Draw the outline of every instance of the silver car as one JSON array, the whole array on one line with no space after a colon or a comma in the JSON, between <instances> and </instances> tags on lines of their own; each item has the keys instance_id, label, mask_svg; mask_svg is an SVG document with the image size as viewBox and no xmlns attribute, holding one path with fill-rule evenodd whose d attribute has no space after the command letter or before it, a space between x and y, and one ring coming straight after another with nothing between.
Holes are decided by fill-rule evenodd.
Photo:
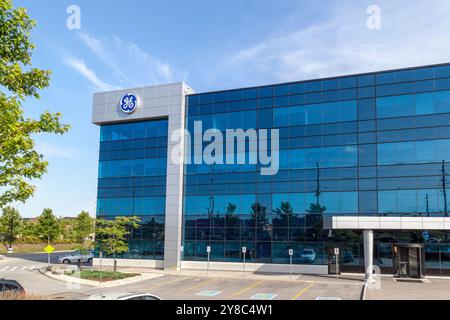
<instances>
[{"instance_id":1,"label":"silver car","mask_svg":"<svg viewBox=\"0 0 450 320\"><path fill-rule=\"evenodd\" d=\"M90 296L87 300L110 300L108 301L115 300L121 300L126 301L124 300L133 301L154 301L163 300L157 296L151 294L131 293L111 292L109 293L102 294L102 293Z\"/></svg>"},{"instance_id":2,"label":"silver car","mask_svg":"<svg viewBox=\"0 0 450 320\"><path fill-rule=\"evenodd\" d=\"M81 260L82 263L91 263L93 260L94 256L94 252L90 251L87 253L81 254L80 251L76 251L66 255L60 256L58 259L58 263L62 264L66 264L77 263Z\"/></svg>"}]
</instances>

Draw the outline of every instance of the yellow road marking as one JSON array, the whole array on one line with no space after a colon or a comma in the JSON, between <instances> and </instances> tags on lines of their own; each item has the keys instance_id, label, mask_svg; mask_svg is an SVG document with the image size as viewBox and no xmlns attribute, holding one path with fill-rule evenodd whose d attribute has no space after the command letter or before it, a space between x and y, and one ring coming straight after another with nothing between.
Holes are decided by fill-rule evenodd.
<instances>
[{"instance_id":1,"label":"yellow road marking","mask_svg":"<svg viewBox=\"0 0 450 320\"><path fill-rule=\"evenodd\" d=\"M213 282L218 280L216 279L210 279L212 280L207 280L197 285L184 290L180 292L182 294L195 289L205 286L208 284L212 283Z\"/></svg>"},{"instance_id":2,"label":"yellow road marking","mask_svg":"<svg viewBox=\"0 0 450 320\"><path fill-rule=\"evenodd\" d=\"M161 284L147 288L150 290L162 287L168 285L175 284L173 283L179 282L180 279L176 279L176 280L168 282L165 282Z\"/></svg>"},{"instance_id":3,"label":"yellow road marking","mask_svg":"<svg viewBox=\"0 0 450 320\"><path fill-rule=\"evenodd\" d=\"M315 283L314 282L312 283L307 287L303 290L297 295L293 298L292 297L292 301L296 300L304 294L313 287Z\"/></svg>"},{"instance_id":4,"label":"yellow road marking","mask_svg":"<svg viewBox=\"0 0 450 320\"><path fill-rule=\"evenodd\" d=\"M254 288L255 288L260 285L265 281L263 280L260 281L250 286L241 290L234 294L227 298L234 298Z\"/></svg>"}]
</instances>

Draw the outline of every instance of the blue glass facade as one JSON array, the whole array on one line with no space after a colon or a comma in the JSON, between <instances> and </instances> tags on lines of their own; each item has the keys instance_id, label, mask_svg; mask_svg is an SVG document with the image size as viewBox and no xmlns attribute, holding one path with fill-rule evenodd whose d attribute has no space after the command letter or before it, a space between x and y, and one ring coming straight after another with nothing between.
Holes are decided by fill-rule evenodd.
<instances>
[{"instance_id":1,"label":"blue glass facade","mask_svg":"<svg viewBox=\"0 0 450 320\"><path fill-rule=\"evenodd\" d=\"M160 120L108 125L102 125L101 133L97 213L97 217L103 219L113 219L117 216L138 216L141 220L141 225L139 229L133 230L129 236L129 252L120 258L139 259L164 260L164 254L166 189L168 120Z\"/></svg>"},{"instance_id":2,"label":"blue glass facade","mask_svg":"<svg viewBox=\"0 0 450 320\"><path fill-rule=\"evenodd\" d=\"M242 262L241 247L247 247L246 260L250 262L283 264L289 262L288 249L294 249L294 264L326 265L327 261L327 249L338 246L343 249L344 268L364 270L362 235L358 232L323 231L323 219L324 215L448 216L443 180L450 174L448 164L450 160L450 65L444 65L260 87L192 95L187 97L187 128L193 133L194 121L203 121L203 130L215 128L223 132L227 129L280 129L280 172L274 176L261 176L259 165L187 165L185 169L183 223L184 260L203 261L207 259L206 247L211 246L211 261ZM375 263L385 269L392 268L391 244L396 243L421 243L425 244L426 264L429 274L444 274L450 270L450 245L444 232L399 232L376 232Z\"/></svg>"}]
</instances>

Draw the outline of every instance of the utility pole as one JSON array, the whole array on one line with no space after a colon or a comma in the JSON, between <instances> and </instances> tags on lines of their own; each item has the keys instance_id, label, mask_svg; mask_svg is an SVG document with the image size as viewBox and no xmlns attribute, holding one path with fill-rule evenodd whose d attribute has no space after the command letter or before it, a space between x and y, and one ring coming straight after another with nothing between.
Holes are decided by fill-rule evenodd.
<instances>
[{"instance_id":1,"label":"utility pole","mask_svg":"<svg viewBox=\"0 0 450 320\"><path fill-rule=\"evenodd\" d=\"M316 178L317 184L317 188L315 193L317 201L317 207L320 208L320 197L321 193L320 188L320 169L318 161L316 164L317 170L317 180Z\"/></svg>"},{"instance_id":2,"label":"utility pole","mask_svg":"<svg viewBox=\"0 0 450 320\"><path fill-rule=\"evenodd\" d=\"M11 251L12 247L13 235L14 221L14 217L11 217L10 226L10 231L9 229L10 233L9 244L9 248Z\"/></svg>"},{"instance_id":3,"label":"utility pole","mask_svg":"<svg viewBox=\"0 0 450 320\"><path fill-rule=\"evenodd\" d=\"M48 263L48 268L50 268L51 264L51 257L49 252L47 257ZM48 233L47 238L47 244L50 245L50 236Z\"/></svg>"},{"instance_id":4,"label":"utility pole","mask_svg":"<svg viewBox=\"0 0 450 320\"><path fill-rule=\"evenodd\" d=\"M211 232L212 237L214 238L215 234L214 212L215 210L215 200L213 190L212 188L214 184L215 163L210 166L210 195L209 199L210 203L210 207L208 209L208 214L210 221L209 220L209 225Z\"/></svg>"},{"instance_id":5,"label":"utility pole","mask_svg":"<svg viewBox=\"0 0 450 320\"><path fill-rule=\"evenodd\" d=\"M427 217L430 217L429 200L429 196L430 195L426 194L426 207Z\"/></svg>"},{"instance_id":6,"label":"utility pole","mask_svg":"<svg viewBox=\"0 0 450 320\"><path fill-rule=\"evenodd\" d=\"M446 184L447 186L446 177L446 168L445 166L446 164L444 159L442 162L442 184L444 200L444 209L445 217L448 217L448 206L447 195ZM449 234L447 230L445 233L445 242L448 243L449 238Z\"/></svg>"}]
</instances>

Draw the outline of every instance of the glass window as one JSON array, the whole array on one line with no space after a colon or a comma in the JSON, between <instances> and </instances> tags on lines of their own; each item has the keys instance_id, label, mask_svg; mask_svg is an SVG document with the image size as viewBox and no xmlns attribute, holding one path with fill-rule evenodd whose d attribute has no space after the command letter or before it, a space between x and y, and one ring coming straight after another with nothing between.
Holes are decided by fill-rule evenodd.
<instances>
[{"instance_id":1,"label":"glass window","mask_svg":"<svg viewBox=\"0 0 450 320\"><path fill-rule=\"evenodd\" d=\"M343 102L339 102L319 104L297 106L286 108L278 108L274 109L274 126L277 127L291 126L308 125L324 123L328 123L350 121L355 121L357 118L357 101L345 101Z\"/></svg>"},{"instance_id":2,"label":"glass window","mask_svg":"<svg viewBox=\"0 0 450 320\"><path fill-rule=\"evenodd\" d=\"M281 85L279 86L275 86L274 89L274 96L281 96L288 95L289 93L289 86L287 85Z\"/></svg>"},{"instance_id":3,"label":"glass window","mask_svg":"<svg viewBox=\"0 0 450 320\"><path fill-rule=\"evenodd\" d=\"M376 100L374 99L362 99L358 101L358 120L371 120L376 118Z\"/></svg>"},{"instance_id":4,"label":"glass window","mask_svg":"<svg viewBox=\"0 0 450 320\"><path fill-rule=\"evenodd\" d=\"M375 75L365 75L363 76L359 76L358 79L358 86L361 87L367 86L371 86L375 85Z\"/></svg>"},{"instance_id":5,"label":"glass window","mask_svg":"<svg viewBox=\"0 0 450 320\"><path fill-rule=\"evenodd\" d=\"M110 141L115 141L135 139L148 139L158 137L167 137L168 133L168 120L158 120L156 121L151 121L131 123L118 124L110 125L103 125L101 128L101 142Z\"/></svg>"},{"instance_id":6,"label":"glass window","mask_svg":"<svg viewBox=\"0 0 450 320\"><path fill-rule=\"evenodd\" d=\"M273 88L271 87L262 87L264 88L260 88L257 90L258 98L272 98L273 94Z\"/></svg>"},{"instance_id":7,"label":"glass window","mask_svg":"<svg viewBox=\"0 0 450 320\"><path fill-rule=\"evenodd\" d=\"M321 168L344 167L351 167L357 165L357 148L352 146L346 147L333 147L315 148L303 149L281 150L280 155L280 167L282 170L295 169L305 169L314 168L318 166Z\"/></svg>"},{"instance_id":8,"label":"glass window","mask_svg":"<svg viewBox=\"0 0 450 320\"><path fill-rule=\"evenodd\" d=\"M404 190L384 191L380 191L378 196L379 200L378 199L379 212L383 214L415 214L428 215L434 213L443 213L444 201L441 190L433 189L428 190Z\"/></svg>"},{"instance_id":9,"label":"glass window","mask_svg":"<svg viewBox=\"0 0 450 320\"><path fill-rule=\"evenodd\" d=\"M444 65L446 66L440 66L435 68L435 73L438 78L450 77L450 66L448 65Z\"/></svg>"},{"instance_id":10,"label":"glass window","mask_svg":"<svg viewBox=\"0 0 450 320\"><path fill-rule=\"evenodd\" d=\"M450 91L444 91L440 92L428 93L409 95L404 95L389 97L378 98L377 100L378 118L400 117L405 116L423 115L437 113L445 113L450 112Z\"/></svg>"},{"instance_id":11,"label":"glass window","mask_svg":"<svg viewBox=\"0 0 450 320\"><path fill-rule=\"evenodd\" d=\"M380 165L395 164L401 164L420 163L450 161L450 140L446 139L447 140L433 140L425 141L403 142L383 144L378 144L378 162Z\"/></svg>"}]
</instances>

